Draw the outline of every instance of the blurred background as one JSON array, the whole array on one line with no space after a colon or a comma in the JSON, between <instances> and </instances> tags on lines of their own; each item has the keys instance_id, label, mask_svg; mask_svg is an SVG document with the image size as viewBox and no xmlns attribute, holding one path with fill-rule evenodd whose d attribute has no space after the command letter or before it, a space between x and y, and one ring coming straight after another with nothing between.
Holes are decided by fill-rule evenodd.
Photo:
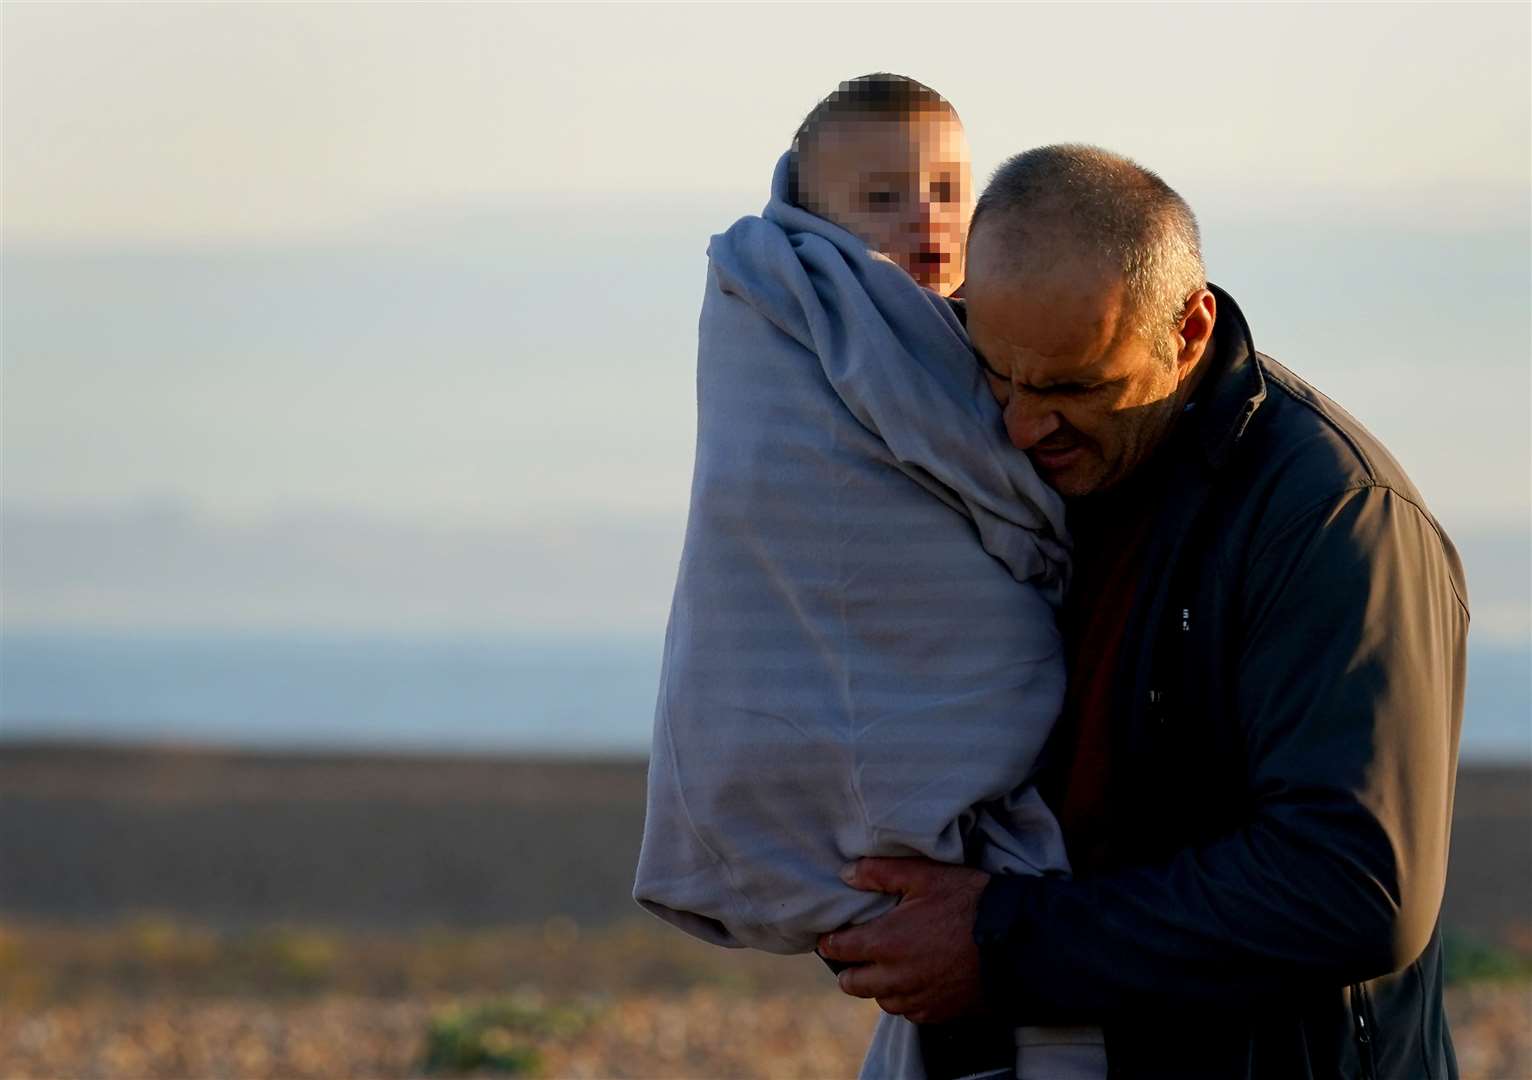
<instances>
[{"instance_id":1,"label":"blurred background","mask_svg":"<svg viewBox=\"0 0 1532 1080\"><path fill-rule=\"evenodd\" d=\"M1199 211L1210 275L1244 306L1259 345L1346 406L1399 456L1464 556L1473 605L1469 690L1446 922L1455 963L1451 1005L1466 1076L1532 1075L1532 487L1532 10L1524 5L935 6L7 5L3 19L3 448L0 469L0 1072L8 1076L407 1075L483 1069L549 1075L850 1075L876 1010L841 996L818 963L711 951L638 914L629 899L661 642L685 518L695 426L694 347L708 236L764 204L771 167L806 112L841 80L880 69L911 74L948 95L967 123L979 178L1027 146L1081 140L1127 153L1159 172Z\"/></svg>"}]
</instances>

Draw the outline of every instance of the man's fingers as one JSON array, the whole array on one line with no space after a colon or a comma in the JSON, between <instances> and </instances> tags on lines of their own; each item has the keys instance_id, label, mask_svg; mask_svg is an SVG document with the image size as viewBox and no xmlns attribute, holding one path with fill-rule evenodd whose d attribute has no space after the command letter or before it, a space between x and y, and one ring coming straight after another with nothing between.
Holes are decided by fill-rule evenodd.
<instances>
[{"instance_id":1,"label":"man's fingers","mask_svg":"<svg viewBox=\"0 0 1532 1080\"><path fill-rule=\"evenodd\" d=\"M818 952L827 959L845 963L865 963L875 959L873 952L876 945L877 932L865 927L852 927L823 935L818 940Z\"/></svg>"},{"instance_id":2,"label":"man's fingers","mask_svg":"<svg viewBox=\"0 0 1532 1080\"><path fill-rule=\"evenodd\" d=\"M888 970L874 965L846 968L837 977L841 990L850 996L866 999L874 999L881 1010L896 1016L905 1016L916 1022L922 1022L929 1013L919 995L899 986L889 976Z\"/></svg>"},{"instance_id":3,"label":"man's fingers","mask_svg":"<svg viewBox=\"0 0 1532 1080\"><path fill-rule=\"evenodd\" d=\"M861 998L879 998L881 1007L883 999L909 1000L912 988L899 980L887 967L873 964L846 968L837 977L841 990L848 995Z\"/></svg>"},{"instance_id":4,"label":"man's fingers","mask_svg":"<svg viewBox=\"0 0 1532 1080\"><path fill-rule=\"evenodd\" d=\"M902 901L929 890L933 875L951 871L953 867L920 857L868 857L843 866L840 876L847 884L857 889L899 895ZM868 922L822 935L818 940L818 951L827 958L843 962L860 963L882 959L881 950L887 936L887 921L898 917L891 911Z\"/></svg>"},{"instance_id":5,"label":"man's fingers","mask_svg":"<svg viewBox=\"0 0 1532 1080\"><path fill-rule=\"evenodd\" d=\"M877 1005L883 1011L898 1016L904 1016L914 1022L919 1022L912 1013L917 1013L916 997L908 995L893 994L880 996L876 999Z\"/></svg>"},{"instance_id":6,"label":"man's fingers","mask_svg":"<svg viewBox=\"0 0 1532 1080\"><path fill-rule=\"evenodd\" d=\"M871 966L859 966L845 969L838 974L837 978L841 991L849 995L860 998L871 998L877 996L872 984L877 981L873 976Z\"/></svg>"},{"instance_id":7,"label":"man's fingers","mask_svg":"<svg viewBox=\"0 0 1532 1080\"><path fill-rule=\"evenodd\" d=\"M918 857L891 858L881 857L870 857L857 860L842 869L841 876L846 883L856 889L902 895L918 890L928 876L926 867L933 865L930 860Z\"/></svg>"}]
</instances>

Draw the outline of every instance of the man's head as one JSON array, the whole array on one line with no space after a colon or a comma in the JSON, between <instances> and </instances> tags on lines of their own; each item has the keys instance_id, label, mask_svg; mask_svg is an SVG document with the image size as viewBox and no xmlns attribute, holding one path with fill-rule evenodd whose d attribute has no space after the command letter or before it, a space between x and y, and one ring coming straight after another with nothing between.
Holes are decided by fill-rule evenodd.
<instances>
[{"instance_id":1,"label":"man's head","mask_svg":"<svg viewBox=\"0 0 1532 1080\"><path fill-rule=\"evenodd\" d=\"M1003 411L1010 440L1030 455L1040 474L1068 499L1109 489L1134 472L1165 439L1191 391L1211 336L1217 308L1206 286L1196 220L1187 204L1155 174L1118 155L1086 146L1051 146L1016 155L1000 167L978 202L970 236L966 297L968 331Z\"/></svg>"},{"instance_id":2,"label":"man's head","mask_svg":"<svg viewBox=\"0 0 1532 1080\"><path fill-rule=\"evenodd\" d=\"M904 76L880 73L845 82L810 113L794 138L790 196L798 205L848 231L904 268L920 283L947 296L961 284L964 275L965 245L973 204L969 149L962 125L953 107L932 89Z\"/></svg>"}]
</instances>

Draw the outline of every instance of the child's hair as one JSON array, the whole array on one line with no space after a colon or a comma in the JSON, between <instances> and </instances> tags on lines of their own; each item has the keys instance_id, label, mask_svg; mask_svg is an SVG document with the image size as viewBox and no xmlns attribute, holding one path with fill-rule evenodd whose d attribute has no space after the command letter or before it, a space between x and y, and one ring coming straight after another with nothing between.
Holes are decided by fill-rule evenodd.
<instances>
[{"instance_id":1,"label":"child's hair","mask_svg":"<svg viewBox=\"0 0 1532 1080\"><path fill-rule=\"evenodd\" d=\"M840 83L838 89L820 101L801 123L792 142L788 176L788 199L795 205L800 205L799 165L806 150L815 146L825 125L830 121L849 118L903 120L922 112L942 112L958 119L956 109L935 90L907 76L885 72L877 72Z\"/></svg>"}]
</instances>

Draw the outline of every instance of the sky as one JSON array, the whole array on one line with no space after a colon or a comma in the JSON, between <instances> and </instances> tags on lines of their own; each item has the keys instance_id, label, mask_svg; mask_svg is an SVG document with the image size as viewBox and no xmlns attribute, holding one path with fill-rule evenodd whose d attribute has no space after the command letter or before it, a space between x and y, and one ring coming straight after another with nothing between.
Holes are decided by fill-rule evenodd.
<instances>
[{"instance_id":1,"label":"sky","mask_svg":"<svg viewBox=\"0 0 1532 1080\"><path fill-rule=\"evenodd\" d=\"M1532 400L1528 192L1532 176L1532 9L1525 5L638 5L190 4L7 5L3 18L3 480L8 623L321 624L347 608L377 622L405 613L427 625L649 626L662 615L684 520L695 422L694 348L707 236L762 205L772 164L809 108L840 80L874 70L903 71L939 88L961 111L982 178L1011 152L1055 141L1093 142L1137 157L1185 194L1202 219L1210 276L1240 300L1261 346L1340 401L1394 449L1448 528L1487 551L1484 594L1508 634L1526 633L1515 553L1532 517ZM400 589L410 551L456 560L451 587ZM520 576L490 597L471 586L511 564ZM120 574L82 593L80 565Z\"/></svg>"},{"instance_id":2,"label":"sky","mask_svg":"<svg viewBox=\"0 0 1532 1080\"><path fill-rule=\"evenodd\" d=\"M756 193L801 116L839 80L879 68L913 74L955 102L970 129L980 176L1013 151L1056 141L1088 141L1144 158L1198 205L1258 193L1296 202L1316 194L1401 214L1426 207L1472 218L1492 208L1451 203L1465 190L1523 205L1528 168L1528 11L1525 5L831 5L568 5L220 4L8 5L4 10L6 235L81 242L291 238L411 207L544 194Z\"/></svg>"}]
</instances>

